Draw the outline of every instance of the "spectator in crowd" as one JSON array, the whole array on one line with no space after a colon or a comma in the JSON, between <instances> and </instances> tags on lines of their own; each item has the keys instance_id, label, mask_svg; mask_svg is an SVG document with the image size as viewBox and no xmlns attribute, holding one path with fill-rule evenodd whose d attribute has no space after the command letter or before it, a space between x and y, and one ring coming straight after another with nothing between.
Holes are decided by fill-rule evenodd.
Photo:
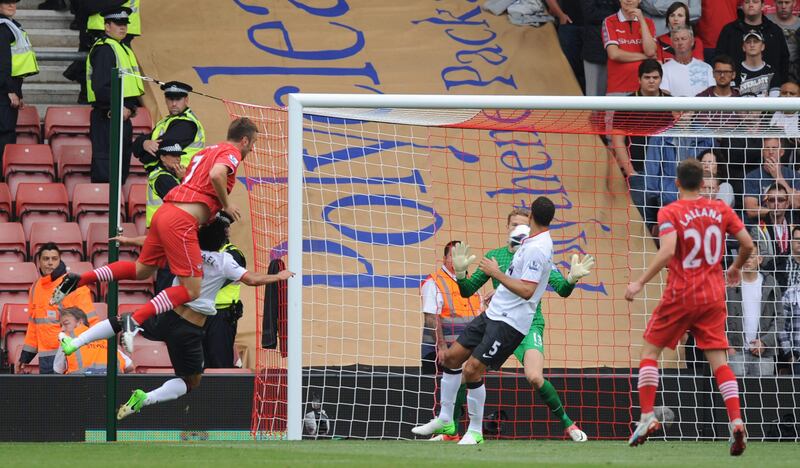
<instances>
[{"instance_id":1,"label":"spectator in crowd","mask_svg":"<svg viewBox=\"0 0 800 468\"><path fill-rule=\"evenodd\" d=\"M654 21L656 28L656 36L661 36L668 35L673 26L670 21L671 14L673 13L677 3L683 4L685 8L685 24L694 23L701 17L701 12L702 4L701 0L686 0L682 2L678 2L674 0L642 0L640 7L646 16ZM683 22L675 24L684 24Z\"/></svg>"},{"instance_id":2,"label":"spectator in crowd","mask_svg":"<svg viewBox=\"0 0 800 468\"><path fill-rule=\"evenodd\" d=\"M784 153L780 139L776 137L767 137L763 139L761 154L763 159L760 167L746 174L744 185L744 197L743 201L745 213L752 224L757 224L776 209L772 207L768 207L762 204L762 197L773 184L781 186L788 196L786 208L800 206L794 199L797 193L796 189L800 188L800 175L780 161Z\"/></svg>"},{"instance_id":3,"label":"spectator in crowd","mask_svg":"<svg viewBox=\"0 0 800 468\"><path fill-rule=\"evenodd\" d=\"M698 97L739 97L739 91L733 85L736 75L736 67L732 59L726 55L718 55L712 61L712 72L714 80L714 84L705 90L697 94Z\"/></svg>"},{"instance_id":4,"label":"spectator in crowd","mask_svg":"<svg viewBox=\"0 0 800 468\"><path fill-rule=\"evenodd\" d=\"M22 90L23 79L27 76L37 74L39 70L35 54L26 33L21 27L20 23L13 19L17 10L17 0L0 0L0 90L0 148L0 166L2 166L2 155L6 145L16 143L16 126L19 110L24 106Z\"/></svg>"},{"instance_id":5,"label":"spectator in crowd","mask_svg":"<svg viewBox=\"0 0 800 468\"><path fill-rule=\"evenodd\" d=\"M742 280L739 286L727 288L727 331L729 346L729 366L738 377L751 376L761 377L775 375L775 360L777 345L777 330L783 329L784 323L780 300L782 296L774 276L768 272L760 272L759 242L755 242L755 249L742 268Z\"/></svg>"},{"instance_id":6,"label":"spectator in crowd","mask_svg":"<svg viewBox=\"0 0 800 468\"><path fill-rule=\"evenodd\" d=\"M86 346L69 356L65 356L64 352L59 347L54 362L54 372L60 374L106 375L107 369L107 341L101 339ZM86 315L80 308L70 307L62 310L60 316L61 334L74 338L88 330L89 323ZM133 368L133 362L127 355L118 351L117 355L118 373L131 372Z\"/></svg>"},{"instance_id":7,"label":"spectator in crowd","mask_svg":"<svg viewBox=\"0 0 800 468\"><path fill-rule=\"evenodd\" d=\"M794 223L793 211L789 209L790 202L785 186L773 184L766 189L762 202L767 212L757 224L754 229L753 238L761 243L762 270L774 272L778 284L784 289L788 283L788 261L791 253L790 249L791 227Z\"/></svg>"},{"instance_id":8,"label":"spectator in crowd","mask_svg":"<svg viewBox=\"0 0 800 468\"><path fill-rule=\"evenodd\" d=\"M617 13L606 18L603 24L603 41L608 57L607 68L608 72L607 95L624 95L637 90L637 85L635 72L642 61L649 58L655 58L657 54L655 39L655 27L653 21L645 17L639 7L640 0L620 0L621 8Z\"/></svg>"},{"instance_id":9,"label":"spectator in crowd","mask_svg":"<svg viewBox=\"0 0 800 468\"><path fill-rule=\"evenodd\" d=\"M704 180L709 181L709 189L715 196L711 198L721 199L728 205L733 207L735 199L733 186L729 183L725 181L725 168L720 166L717 156L710 148L700 152L698 158L702 163L704 175Z\"/></svg>"},{"instance_id":10,"label":"spectator in crowd","mask_svg":"<svg viewBox=\"0 0 800 468\"><path fill-rule=\"evenodd\" d=\"M479 292L467 298L462 298L454 271L452 250L460 241L453 240L445 245L442 267L424 280L421 286L423 320L423 331L421 347L421 373L432 375L439 373L438 356L443 353L473 319L481 313L482 301ZM466 385L462 383L457 394L453 421L460 421L466 399Z\"/></svg>"},{"instance_id":11,"label":"spectator in crowd","mask_svg":"<svg viewBox=\"0 0 800 468\"><path fill-rule=\"evenodd\" d=\"M125 38L131 9L120 7L104 12L105 23L105 35L96 41L89 53L86 72L87 88L87 97L92 106L90 117L90 136L92 144L91 179L93 183L109 183L109 153L111 92L112 68L126 69L137 74L141 73L133 50L120 42ZM122 183L126 181L130 167L132 131L131 118L141 105L140 98L144 93L144 86L140 77L125 74L122 78L122 89L124 100L122 134Z\"/></svg>"},{"instance_id":12,"label":"spectator in crowd","mask_svg":"<svg viewBox=\"0 0 800 468\"><path fill-rule=\"evenodd\" d=\"M780 82L779 77L774 68L763 59L765 45L763 38L757 30L751 30L745 34L742 49L744 50L745 58L738 66L738 87L740 94L752 94L759 97L765 97L769 96L776 97L779 95Z\"/></svg>"},{"instance_id":13,"label":"spectator in crowd","mask_svg":"<svg viewBox=\"0 0 800 468\"><path fill-rule=\"evenodd\" d=\"M781 129L786 136L794 140L800 137L800 128L798 120L798 111L788 112L778 111L771 117L770 126ZM800 84L794 81L787 81L781 85L779 95L781 97L796 97L800 96Z\"/></svg>"},{"instance_id":14,"label":"spectator in crowd","mask_svg":"<svg viewBox=\"0 0 800 468\"><path fill-rule=\"evenodd\" d=\"M642 2L643 9L647 11L645 5L650 4L669 4L664 16L666 28L658 29L660 22L654 20L657 27L658 35L657 40L658 60L664 64L675 56L671 35L671 32L679 27L686 27L691 28L690 19L690 7L682 2L672 2L672 3L647 0ZM691 52L693 56L700 60L704 59L704 52L702 40L695 36ZM697 11L697 15L693 19L699 18L700 0L689 1Z\"/></svg>"},{"instance_id":15,"label":"spectator in crowd","mask_svg":"<svg viewBox=\"0 0 800 468\"><path fill-rule=\"evenodd\" d=\"M155 155L161 141L169 141L178 144L184 153L180 162L183 167L187 167L193 155L205 147L205 133L203 125L189 107L189 93L193 90L190 85L176 81L171 81L163 84L161 88L164 92L165 101L169 114L157 122L150 136L142 135L134 140L132 147L134 155L142 161L145 169L158 163Z\"/></svg>"},{"instance_id":16,"label":"spectator in crowd","mask_svg":"<svg viewBox=\"0 0 800 468\"><path fill-rule=\"evenodd\" d=\"M587 96L600 96L605 95L607 87L607 65L608 57L603 43L602 32L602 26L606 18L620 9L619 0L582 0L580 5L585 24L584 28L583 49L582 54Z\"/></svg>"},{"instance_id":17,"label":"spectator in crowd","mask_svg":"<svg viewBox=\"0 0 800 468\"><path fill-rule=\"evenodd\" d=\"M788 79L796 81L800 78L800 70L798 70L798 30L800 27L800 19L793 11L796 5L796 0L775 0L776 12L766 16L773 22L782 29L784 39L786 42L789 54Z\"/></svg>"},{"instance_id":18,"label":"spectator in crowd","mask_svg":"<svg viewBox=\"0 0 800 468\"><path fill-rule=\"evenodd\" d=\"M745 60L745 50L743 42L747 39L749 31L755 31L764 44L764 54L763 61L767 63L777 75L777 83L782 83L788 75L789 61L789 52L781 28L762 15L763 0L744 0L742 18L738 18L725 26L720 33L717 45L717 53L725 54L731 56L737 64ZM740 87L740 91L743 95L746 91Z\"/></svg>"},{"instance_id":19,"label":"spectator in crowd","mask_svg":"<svg viewBox=\"0 0 800 468\"><path fill-rule=\"evenodd\" d=\"M59 347L58 335L60 331L59 312L58 306L51 305L50 300L54 291L61 283L67 271L67 267L61 260L61 251L55 243L44 243L38 250L36 254L36 262L42 277L32 285L29 295L28 309L30 315L23 348L15 373L24 373L25 365L29 364L38 353L39 357L39 368L41 374L50 374L54 372L53 366L56 353ZM91 293L87 287L80 287L66 297L62 304L64 308L75 307L83 311L92 323L97 321Z\"/></svg>"},{"instance_id":20,"label":"spectator in crowd","mask_svg":"<svg viewBox=\"0 0 800 468\"><path fill-rule=\"evenodd\" d=\"M705 198L715 200L721 200L730 206L733 206L733 202L734 198L732 193L729 197L722 194L720 188L722 184L720 183L719 179L713 176L704 176L703 182L700 193Z\"/></svg>"},{"instance_id":21,"label":"spectator in crowd","mask_svg":"<svg viewBox=\"0 0 800 468\"><path fill-rule=\"evenodd\" d=\"M792 364L794 376L800 376L800 226L792 226L792 254L788 263L789 276L787 289L783 296L783 315L785 320L783 329L778 328L781 355L779 361Z\"/></svg>"},{"instance_id":22,"label":"spectator in crowd","mask_svg":"<svg viewBox=\"0 0 800 468\"><path fill-rule=\"evenodd\" d=\"M701 5L702 11L708 13L701 15L696 28L698 38L703 41L704 49L704 57L707 62L711 62L712 58L721 53L717 48L718 39L723 28L729 23L734 22L737 18L737 5L739 0L702 0Z\"/></svg>"},{"instance_id":23,"label":"spectator in crowd","mask_svg":"<svg viewBox=\"0 0 800 468\"><path fill-rule=\"evenodd\" d=\"M611 138L611 148L617 164L628 181L632 201L639 211L648 229L655 226L658 207L648 205L646 201L645 188L645 152L648 145L648 137L639 136L627 137L623 131L616 131L612 129ZM629 96L669 96L660 88L662 77L662 67L655 59L646 59L638 67L639 89ZM616 112L613 118L612 127L618 129L630 126L631 120L637 118L635 114ZM663 117L671 120L671 115ZM657 121L659 116L655 116Z\"/></svg>"},{"instance_id":24,"label":"spectator in crowd","mask_svg":"<svg viewBox=\"0 0 800 468\"><path fill-rule=\"evenodd\" d=\"M205 334L203 339L204 361L204 368L231 368L234 364L234 345L237 333L238 321L243 316L244 308L240 297L241 283L227 283L216 295L215 302L216 314L207 317ZM230 224L221 224L224 231L223 235L225 242L219 251L229 253L236 263L242 268L246 268L246 260L243 252L230 241Z\"/></svg>"},{"instance_id":25,"label":"spectator in crowd","mask_svg":"<svg viewBox=\"0 0 800 468\"><path fill-rule=\"evenodd\" d=\"M694 40L693 31L689 26L679 25L674 28L671 33L674 54L674 58L663 65L663 78L661 88L674 96L694 96L713 86L715 82L712 67L703 61L692 55Z\"/></svg>"},{"instance_id":26,"label":"spectator in crowd","mask_svg":"<svg viewBox=\"0 0 800 468\"><path fill-rule=\"evenodd\" d=\"M567 59L578 82L584 92L586 91L586 87L583 67L582 54L584 35L584 20L580 5L581 0L546 0L550 14L555 17L558 22L557 32L561 49Z\"/></svg>"}]
</instances>

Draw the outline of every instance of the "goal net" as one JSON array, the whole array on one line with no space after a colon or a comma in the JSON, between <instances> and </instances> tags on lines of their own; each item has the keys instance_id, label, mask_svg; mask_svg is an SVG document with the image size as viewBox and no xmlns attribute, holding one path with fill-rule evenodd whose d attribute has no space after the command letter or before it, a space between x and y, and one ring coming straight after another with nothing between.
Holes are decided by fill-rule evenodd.
<instances>
[{"instance_id":1,"label":"goal net","mask_svg":"<svg viewBox=\"0 0 800 468\"><path fill-rule=\"evenodd\" d=\"M469 244L476 255L507 246L507 215L543 194L553 200L557 209L551 228L555 267L566 277L571 255L594 254L598 265L565 299L550 290L542 300L544 320L544 377L555 386L568 416L592 438L625 439L638 412L635 388L642 333L666 283L666 271L659 274L633 304L623 299L627 281L640 275L658 248L653 228L658 207L675 199L675 164L688 157L704 158L708 166L707 195L728 199L744 218L747 190L755 190L756 209L765 205L766 175L754 182L752 175L775 140L779 142L785 166L794 170L794 142L775 118L776 111L789 109L784 100L679 99L658 100L643 98L586 100L570 98L339 96L300 95L302 106L292 122L288 110L227 102L230 117L248 116L260 125L255 152L245 160L257 270L293 265L302 272L293 291L282 285L258 291L258 349L252 428L256 438L412 438L411 427L428 421L437 412L438 382L434 364L436 347L425 343L421 283L444 267L444 245L455 240ZM784 313L784 296L793 301L788 281L800 281L790 269L791 241L769 217L749 221L763 251L760 277L777 282L772 294L758 295L760 319L754 329L752 288L736 288L738 316L729 318L732 360L739 359L746 374L739 382L750 438L781 439L795 410L793 379L777 374L791 370L791 320ZM726 411L703 357L688 333L676 350L664 352L657 408L671 421L662 436L687 440L728 438ZM484 434L496 438L564 438L564 428L528 382L520 362L512 356L500 371L488 371ZM439 283L439 309L460 294ZM725 243L726 262L737 252L735 243ZM493 293L490 281L478 291L483 300ZM761 356L753 354L756 344L747 344L755 331ZM299 169L292 183L291 162ZM289 195L294 186L301 198Z\"/></svg>"}]
</instances>

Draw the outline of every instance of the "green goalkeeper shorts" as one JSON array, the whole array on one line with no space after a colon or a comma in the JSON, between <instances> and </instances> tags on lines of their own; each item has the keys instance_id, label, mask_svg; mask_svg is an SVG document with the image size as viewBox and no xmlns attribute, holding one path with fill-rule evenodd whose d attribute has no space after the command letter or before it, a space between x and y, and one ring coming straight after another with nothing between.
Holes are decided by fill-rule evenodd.
<instances>
[{"instance_id":1,"label":"green goalkeeper shorts","mask_svg":"<svg viewBox=\"0 0 800 468\"><path fill-rule=\"evenodd\" d=\"M514 354L518 361L524 364L524 356L527 351L533 349L537 350L544 356L543 334L544 328L544 323L536 323L535 320L528 333L518 347L515 349Z\"/></svg>"}]
</instances>

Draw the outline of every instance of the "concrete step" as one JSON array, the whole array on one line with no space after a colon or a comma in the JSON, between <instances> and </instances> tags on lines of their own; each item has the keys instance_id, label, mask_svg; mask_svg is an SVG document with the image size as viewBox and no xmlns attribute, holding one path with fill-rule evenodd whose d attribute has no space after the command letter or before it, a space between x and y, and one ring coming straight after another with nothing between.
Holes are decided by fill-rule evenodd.
<instances>
[{"instance_id":1,"label":"concrete step","mask_svg":"<svg viewBox=\"0 0 800 468\"><path fill-rule=\"evenodd\" d=\"M31 43L35 49L42 47L59 47L68 48L71 50L77 50L79 43L78 32L67 29L40 29L25 29L28 33Z\"/></svg>"},{"instance_id":2,"label":"concrete step","mask_svg":"<svg viewBox=\"0 0 800 468\"><path fill-rule=\"evenodd\" d=\"M40 70L39 74L25 78L24 83L30 84L33 83L71 83L61 75L68 65L66 62L62 64L44 65L40 64Z\"/></svg>"},{"instance_id":3,"label":"concrete step","mask_svg":"<svg viewBox=\"0 0 800 468\"><path fill-rule=\"evenodd\" d=\"M60 104L65 105L70 104L75 104L81 87L76 83L33 83L25 82L23 85L23 93L25 104Z\"/></svg>"},{"instance_id":4,"label":"concrete step","mask_svg":"<svg viewBox=\"0 0 800 468\"><path fill-rule=\"evenodd\" d=\"M55 54L62 54L62 56L73 57L77 52L77 48L69 47L63 47L47 46L39 47L34 44L34 49L37 54L37 59L40 66L45 65L59 65L65 68L71 63L72 59L64 60L45 60L40 58L46 54L52 56Z\"/></svg>"},{"instance_id":5,"label":"concrete step","mask_svg":"<svg viewBox=\"0 0 800 468\"><path fill-rule=\"evenodd\" d=\"M46 0L20 0L17 7L18 11L25 10L36 10L39 4L43 3ZM70 2L66 2L68 6Z\"/></svg>"},{"instance_id":6,"label":"concrete step","mask_svg":"<svg viewBox=\"0 0 800 468\"><path fill-rule=\"evenodd\" d=\"M18 6L18 11L14 18L21 23L23 28L31 35L33 29L58 29L69 30L69 25L74 17L68 10L63 12L48 10L21 10ZM77 31L69 31L77 35Z\"/></svg>"}]
</instances>

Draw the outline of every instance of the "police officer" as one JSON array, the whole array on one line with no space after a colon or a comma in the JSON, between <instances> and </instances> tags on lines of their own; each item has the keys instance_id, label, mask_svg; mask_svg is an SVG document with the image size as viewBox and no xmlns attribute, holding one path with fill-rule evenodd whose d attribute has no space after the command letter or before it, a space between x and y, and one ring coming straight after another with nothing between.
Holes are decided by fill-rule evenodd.
<instances>
[{"instance_id":1,"label":"police officer","mask_svg":"<svg viewBox=\"0 0 800 468\"><path fill-rule=\"evenodd\" d=\"M192 86L176 81L171 81L162 85L161 88L164 92L165 100L169 114L157 122L150 136L139 136L133 143L133 154L142 161L146 169L157 162L153 156L159 147L159 142L168 141L178 144L183 150L185 154L181 157L181 165L186 168L193 155L205 146L205 132L202 124L189 107L189 94L192 90Z\"/></svg>"},{"instance_id":2,"label":"police officer","mask_svg":"<svg viewBox=\"0 0 800 468\"><path fill-rule=\"evenodd\" d=\"M111 70L116 67L123 71L139 74L140 70L134 52L120 41L126 37L131 8L119 7L104 12L105 35L96 41L90 50L86 65L87 97L92 107L90 119L90 133L92 147L91 182L104 183L109 182L109 143L110 129ZM141 105L140 96L144 94L144 84L138 76L123 75L122 84L124 100L122 146L122 182L127 179L130 167L132 130L131 117Z\"/></svg>"},{"instance_id":3,"label":"police officer","mask_svg":"<svg viewBox=\"0 0 800 468\"><path fill-rule=\"evenodd\" d=\"M207 317L206 328L206 333L203 341L205 368L229 368L233 366L234 354L233 350L237 329L237 324L243 313L243 305L240 299L240 284L227 283L218 293L216 297L216 315ZM230 242L228 226L225 230L226 243L221 247L220 252L228 252L242 268L246 268L245 256L240 249Z\"/></svg>"},{"instance_id":4,"label":"police officer","mask_svg":"<svg viewBox=\"0 0 800 468\"><path fill-rule=\"evenodd\" d=\"M2 91L0 95L0 165L2 161L2 156L5 145L16 143L16 126L19 109L23 107L22 93L21 89L24 77L37 74L39 70L35 55L26 33L18 22L11 18L16 14L18 0L0 0L0 87Z\"/></svg>"},{"instance_id":5,"label":"police officer","mask_svg":"<svg viewBox=\"0 0 800 468\"><path fill-rule=\"evenodd\" d=\"M184 168L179 164L184 152L178 143L164 140L157 149L153 160L145 165L148 176L148 186L146 208L146 225L149 229L153 215L163 203L163 198L175 187L179 185L184 174ZM155 285L155 294L172 285L175 276L171 273L168 267L158 269Z\"/></svg>"},{"instance_id":6,"label":"police officer","mask_svg":"<svg viewBox=\"0 0 800 468\"><path fill-rule=\"evenodd\" d=\"M133 38L141 34L141 18L140 11L141 5L141 0L99 0L100 4L104 3L109 4L106 8L100 7L103 11L110 8L119 7L124 7L130 9L129 18L129 23L126 36L121 42L126 45L130 45ZM102 12L91 14L87 20L86 31L95 38L102 36L104 32L104 17ZM96 0L92 3L99 3Z\"/></svg>"}]
</instances>

